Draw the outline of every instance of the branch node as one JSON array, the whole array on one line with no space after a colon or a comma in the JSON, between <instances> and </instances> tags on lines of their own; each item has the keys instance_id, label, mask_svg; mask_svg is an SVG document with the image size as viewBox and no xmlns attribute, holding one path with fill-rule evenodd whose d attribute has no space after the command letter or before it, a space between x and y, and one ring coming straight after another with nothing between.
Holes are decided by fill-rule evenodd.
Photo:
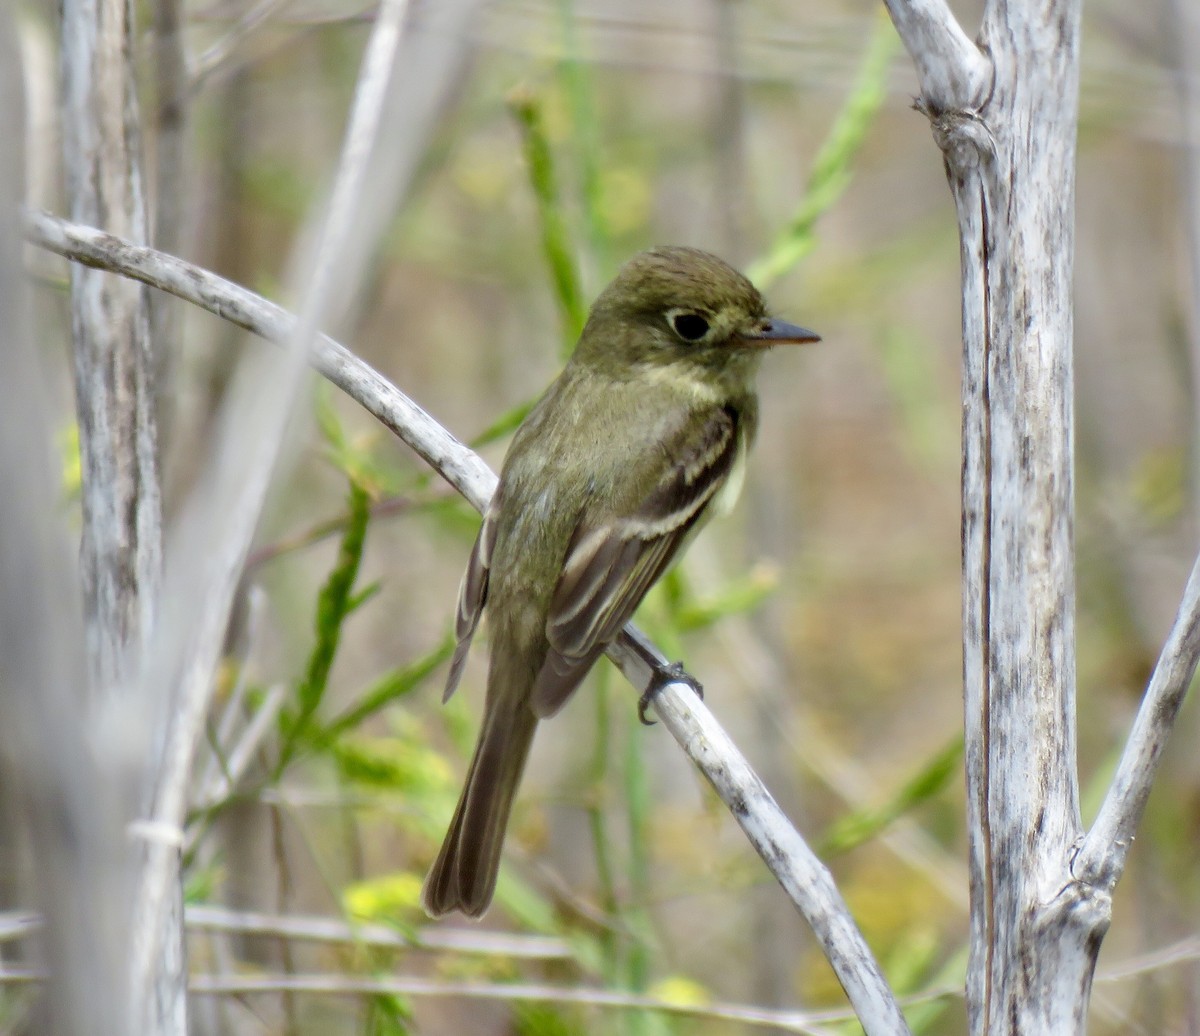
<instances>
[{"instance_id":1,"label":"branch node","mask_svg":"<svg viewBox=\"0 0 1200 1036\"><path fill-rule=\"evenodd\" d=\"M996 138L981 113L980 109L972 108L941 109L922 96L914 99L913 108L929 118L934 140L952 168L958 172L977 168L987 163L996 154Z\"/></svg>"}]
</instances>

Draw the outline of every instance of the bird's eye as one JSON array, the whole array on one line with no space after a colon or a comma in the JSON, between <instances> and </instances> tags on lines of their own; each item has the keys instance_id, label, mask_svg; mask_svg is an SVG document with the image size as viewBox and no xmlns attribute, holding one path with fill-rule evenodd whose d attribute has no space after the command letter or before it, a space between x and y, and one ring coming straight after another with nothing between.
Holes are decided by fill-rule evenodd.
<instances>
[{"instance_id":1,"label":"bird's eye","mask_svg":"<svg viewBox=\"0 0 1200 1036\"><path fill-rule=\"evenodd\" d=\"M668 318L672 328L679 337L688 342L696 342L703 338L708 332L710 328L709 321L701 314L689 311L668 313Z\"/></svg>"}]
</instances>

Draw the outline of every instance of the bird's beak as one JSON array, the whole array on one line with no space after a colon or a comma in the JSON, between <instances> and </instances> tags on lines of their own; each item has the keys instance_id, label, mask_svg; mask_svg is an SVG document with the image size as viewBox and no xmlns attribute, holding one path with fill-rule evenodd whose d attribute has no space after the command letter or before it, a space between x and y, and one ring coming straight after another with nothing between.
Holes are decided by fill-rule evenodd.
<instances>
[{"instance_id":1,"label":"bird's beak","mask_svg":"<svg viewBox=\"0 0 1200 1036\"><path fill-rule=\"evenodd\" d=\"M769 348L777 345L810 343L820 341L820 336L811 330L776 319L765 319L751 329L740 334L736 340L743 348L762 349Z\"/></svg>"}]
</instances>

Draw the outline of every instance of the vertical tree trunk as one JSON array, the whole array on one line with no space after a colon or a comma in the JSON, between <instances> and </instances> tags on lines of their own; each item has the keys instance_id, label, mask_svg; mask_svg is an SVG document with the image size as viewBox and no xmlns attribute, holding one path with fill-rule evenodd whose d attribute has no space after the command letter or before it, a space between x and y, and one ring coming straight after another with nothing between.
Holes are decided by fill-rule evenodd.
<instances>
[{"instance_id":1,"label":"vertical tree trunk","mask_svg":"<svg viewBox=\"0 0 1200 1036\"><path fill-rule=\"evenodd\" d=\"M161 512L145 286L75 264L71 269L75 381L83 480L82 578L92 675L98 689L122 683L153 621L161 575ZM125 0L64 0L62 7L63 144L71 218L145 244L147 238L133 74L129 62L134 47L131 5Z\"/></svg>"},{"instance_id":2,"label":"vertical tree trunk","mask_svg":"<svg viewBox=\"0 0 1200 1036\"><path fill-rule=\"evenodd\" d=\"M1076 771L1073 515L1073 398L1072 309L1074 179L1080 4L1077 0L990 0L977 44L966 39L943 0L887 0L889 10L922 76L920 107L929 117L944 158L960 224L963 298L963 551L964 681L971 888L971 952L967 993L972 1033L1082 1033L1097 953L1111 913L1107 889L1074 879L1071 858L1082 837Z\"/></svg>"},{"instance_id":3,"label":"vertical tree trunk","mask_svg":"<svg viewBox=\"0 0 1200 1036\"><path fill-rule=\"evenodd\" d=\"M994 62L990 94L968 132L959 137L951 119L946 166L963 230L964 326L963 529L964 603L964 665L969 803L976 836L972 854L972 934L969 999L973 1032L1081 1032L1098 941L1087 918L1078 927L1057 908L1068 853L1081 834L1076 778L1073 532L1073 415L1072 296L1075 138L1077 120L1079 3L1064 0L1043 5L991 3L979 44Z\"/></svg>"},{"instance_id":4,"label":"vertical tree trunk","mask_svg":"<svg viewBox=\"0 0 1200 1036\"><path fill-rule=\"evenodd\" d=\"M71 266L75 390L82 468L81 576L91 681L102 708L132 709L133 683L154 625L162 574L162 521L147 289L137 282L120 279L82 265ZM130 0L62 0L63 159L72 218L142 244L147 243L147 217L140 163L140 138L132 57L136 45ZM140 1031L186 1032L186 976L181 889L177 880L159 920L163 930L152 974L132 993L131 1015ZM129 816L144 815L148 790L137 788L137 775L115 771L109 775L125 798ZM121 759L126 769L145 761Z\"/></svg>"}]
</instances>

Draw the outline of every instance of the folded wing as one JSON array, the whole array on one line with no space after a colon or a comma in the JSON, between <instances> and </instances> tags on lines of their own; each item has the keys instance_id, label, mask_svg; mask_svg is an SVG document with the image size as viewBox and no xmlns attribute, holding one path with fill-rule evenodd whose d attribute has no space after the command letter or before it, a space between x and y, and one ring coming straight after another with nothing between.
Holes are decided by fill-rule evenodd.
<instances>
[{"instance_id":1,"label":"folded wing","mask_svg":"<svg viewBox=\"0 0 1200 1036\"><path fill-rule=\"evenodd\" d=\"M741 427L736 409L715 407L701 424L692 420L665 449L676 460L651 486L631 514L613 514L603 500L584 510L572 535L563 568L552 597L546 628L550 649L532 688L531 707L540 719L554 714L573 692L601 653L628 621L648 590L666 569L736 465L741 445Z\"/></svg>"},{"instance_id":2,"label":"folded wing","mask_svg":"<svg viewBox=\"0 0 1200 1036\"><path fill-rule=\"evenodd\" d=\"M497 492L486 511L460 586L456 615L456 630L457 644L451 663L443 696L443 703L449 700L460 681L470 646L486 601L492 555L496 542L499 501Z\"/></svg>"}]
</instances>

